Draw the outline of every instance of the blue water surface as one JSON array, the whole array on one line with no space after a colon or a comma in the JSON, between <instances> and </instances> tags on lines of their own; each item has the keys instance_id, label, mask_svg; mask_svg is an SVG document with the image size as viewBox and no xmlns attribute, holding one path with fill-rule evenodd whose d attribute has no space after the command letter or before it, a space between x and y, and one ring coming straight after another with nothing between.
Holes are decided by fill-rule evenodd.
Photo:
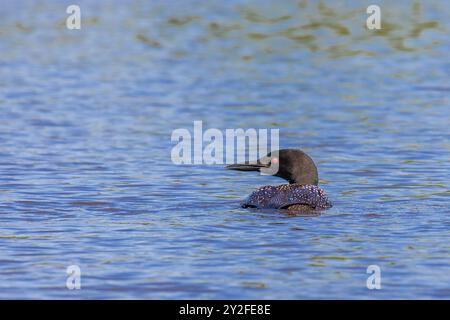
<instances>
[{"instance_id":1,"label":"blue water surface","mask_svg":"<svg viewBox=\"0 0 450 320\"><path fill-rule=\"evenodd\" d=\"M0 298L53 299L131 299L450 299L450 112L450 6L444 1L377 1L382 10L382 30L368 30L365 26L369 1L77 1L82 13L82 30L66 29L67 8L72 2L51 0L29 1L2 1L0 20ZM289 216L275 212L250 211L239 207L239 201L259 185L283 183L279 178L224 170L222 165L176 165L171 161L172 131L180 127L193 131L194 120L202 120L204 128L255 128L280 129L280 147L304 149L318 163L321 185L335 206L319 216ZM66 268L77 264L81 270L81 290L68 290ZM381 290L367 289L367 266L376 264L381 270Z\"/></svg>"}]
</instances>

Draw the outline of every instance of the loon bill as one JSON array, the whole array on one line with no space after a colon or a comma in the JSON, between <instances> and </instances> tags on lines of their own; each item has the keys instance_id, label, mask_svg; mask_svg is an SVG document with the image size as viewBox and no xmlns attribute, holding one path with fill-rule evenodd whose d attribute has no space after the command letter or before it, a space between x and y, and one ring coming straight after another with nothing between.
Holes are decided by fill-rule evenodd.
<instances>
[{"instance_id":1,"label":"loon bill","mask_svg":"<svg viewBox=\"0 0 450 320\"><path fill-rule=\"evenodd\" d=\"M290 183L274 186L264 186L257 189L242 202L241 206L245 208L272 209L286 209L290 211L303 212L315 211L327 209L333 207L324 190L318 187L318 173L317 168L313 161L307 154L300 150L296 149L284 149L270 153L254 163L228 165L226 168L231 170L246 171L257 171L283 178Z\"/></svg>"}]
</instances>

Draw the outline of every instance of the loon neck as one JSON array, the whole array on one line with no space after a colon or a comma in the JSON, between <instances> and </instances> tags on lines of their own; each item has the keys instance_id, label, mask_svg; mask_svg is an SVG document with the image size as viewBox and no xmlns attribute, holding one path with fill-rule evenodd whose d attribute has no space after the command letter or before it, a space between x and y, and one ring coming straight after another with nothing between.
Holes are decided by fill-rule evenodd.
<instances>
[{"instance_id":1,"label":"loon neck","mask_svg":"<svg viewBox=\"0 0 450 320\"><path fill-rule=\"evenodd\" d=\"M318 179L316 178L311 179L309 176L307 179L289 179L288 182L289 184L304 185L313 185L318 186Z\"/></svg>"}]
</instances>

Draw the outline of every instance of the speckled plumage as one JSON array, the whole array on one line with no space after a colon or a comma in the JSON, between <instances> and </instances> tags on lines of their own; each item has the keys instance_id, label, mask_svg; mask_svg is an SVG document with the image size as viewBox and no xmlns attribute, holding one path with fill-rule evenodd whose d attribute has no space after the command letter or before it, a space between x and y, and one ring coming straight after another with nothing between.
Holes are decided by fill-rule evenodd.
<instances>
[{"instance_id":1,"label":"speckled plumage","mask_svg":"<svg viewBox=\"0 0 450 320\"><path fill-rule=\"evenodd\" d=\"M300 210L307 208L318 210L330 208L332 206L324 190L314 185L286 184L275 186L264 186L259 188L250 195L241 204L242 208L251 207L263 209L277 209Z\"/></svg>"}]
</instances>

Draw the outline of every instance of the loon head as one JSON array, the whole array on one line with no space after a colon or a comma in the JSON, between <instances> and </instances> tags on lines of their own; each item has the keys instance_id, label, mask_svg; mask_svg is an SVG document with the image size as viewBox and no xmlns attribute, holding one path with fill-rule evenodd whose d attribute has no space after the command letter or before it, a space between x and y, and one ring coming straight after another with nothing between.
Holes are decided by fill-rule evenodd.
<instances>
[{"instance_id":1,"label":"loon head","mask_svg":"<svg viewBox=\"0 0 450 320\"><path fill-rule=\"evenodd\" d=\"M258 171L266 174L270 174L287 180L291 184L314 185L318 186L318 173L316 165L308 155L299 149L283 149L269 153L255 162L240 164L234 164L226 166L226 169L244 171Z\"/></svg>"}]
</instances>

